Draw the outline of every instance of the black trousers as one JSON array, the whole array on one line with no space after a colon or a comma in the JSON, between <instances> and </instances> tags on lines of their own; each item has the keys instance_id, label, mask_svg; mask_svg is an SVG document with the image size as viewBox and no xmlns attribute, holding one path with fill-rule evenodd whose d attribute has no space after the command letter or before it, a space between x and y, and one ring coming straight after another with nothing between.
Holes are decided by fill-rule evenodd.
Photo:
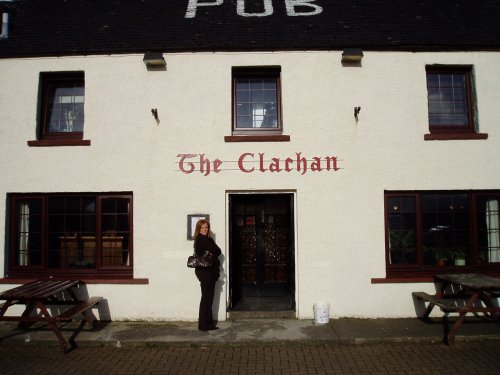
<instances>
[{"instance_id":1,"label":"black trousers","mask_svg":"<svg viewBox=\"0 0 500 375\"><path fill-rule=\"evenodd\" d=\"M217 269L195 269L195 273L197 277L200 282L201 290L201 298L199 308L199 313L198 328L204 330L208 329L214 326L214 323L212 313L212 308L214 297L215 289L215 285L219 277L219 273Z\"/></svg>"}]
</instances>

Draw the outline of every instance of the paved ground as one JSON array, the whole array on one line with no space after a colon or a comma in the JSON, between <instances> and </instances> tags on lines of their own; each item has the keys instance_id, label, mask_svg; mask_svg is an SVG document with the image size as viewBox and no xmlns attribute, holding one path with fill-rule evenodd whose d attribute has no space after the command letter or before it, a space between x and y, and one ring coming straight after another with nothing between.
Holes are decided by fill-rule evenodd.
<instances>
[{"instance_id":1,"label":"paved ground","mask_svg":"<svg viewBox=\"0 0 500 375\"><path fill-rule=\"evenodd\" d=\"M78 347L66 354L59 353L55 336L45 325L22 331L12 323L0 323L0 374L55 374L243 374L425 374L463 374L500 375L500 324L481 320L467 322L459 329L454 346L447 346L442 343L443 326L438 322L429 324L416 319L335 319L326 324L319 325L310 320L280 319L220 321L218 331L198 332L196 322L123 322L101 323L94 329L86 329L76 337ZM64 336L69 337L74 331L76 322L63 327Z\"/></svg>"},{"instance_id":2,"label":"paved ground","mask_svg":"<svg viewBox=\"0 0 500 375\"><path fill-rule=\"evenodd\" d=\"M152 347L144 346L125 347L95 346L85 346L65 354L58 353L53 345L0 345L0 366L2 375L15 374L54 374L191 374L377 374L381 375L392 374L464 374L500 375L500 340L459 341L453 346L446 346L440 343L424 342L346 344L334 343L316 344L298 343L265 343L190 345L171 344Z\"/></svg>"}]
</instances>

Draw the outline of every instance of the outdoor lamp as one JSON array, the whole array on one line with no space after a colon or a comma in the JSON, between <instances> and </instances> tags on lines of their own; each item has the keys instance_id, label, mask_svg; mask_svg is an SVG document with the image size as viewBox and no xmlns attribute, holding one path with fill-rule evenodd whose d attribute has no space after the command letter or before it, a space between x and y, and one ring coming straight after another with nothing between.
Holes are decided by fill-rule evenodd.
<instances>
[{"instance_id":1,"label":"outdoor lamp","mask_svg":"<svg viewBox=\"0 0 500 375\"><path fill-rule=\"evenodd\" d=\"M147 68L148 67L155 67L157 68L166 66L166 62L161 52L145 52L143 60Z\"/></svg>"},{"instance_id":2,"label":"outdoor lamp","mask_svg":"<svg viewBox=\"0 0 500 375\"><path fill-rule=\"evenodd\" d=\"M363 56L363 51L359 48L347 48L343 50L342 57L342 62L353 63L360 63L364 55Z\"/></svg>"}]
</instances>

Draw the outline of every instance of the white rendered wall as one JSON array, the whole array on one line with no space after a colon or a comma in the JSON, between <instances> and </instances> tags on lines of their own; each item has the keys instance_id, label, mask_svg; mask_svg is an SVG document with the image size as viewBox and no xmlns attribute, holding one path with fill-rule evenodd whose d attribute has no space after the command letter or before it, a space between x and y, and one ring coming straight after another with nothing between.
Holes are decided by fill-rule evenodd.
<instances>
[{"instance_id":1,"label":"white rendered wall","mask_svg":"<svg viewBox=\"0 0 500 375\"><path fill-rule=\"evenodd\" d=\"M385 278L384 209L384 190L469 189L499 189L500 183L498 170L500 126L500 69L498 53L399 53L367 51L360 67L342 67L340 52L212 53L165 54L167 71L147 71L139 55L17 59L0 59L0 139L1 143L0 217L6 218L6 194L12 192L89 192L132 191L134 195L134 277L150 279L147 285L88 284L89 294L104 296L108 301L112 319L197 320L200 290L194 272L185 266L186 257L192 252L192 242L186 239L186 214L209 213L217 242L227 257L227 192L232 191L286 191L295 193L297 317L313 318L313 303L329 301L331 317L403 317L416 316L410 292L417 290L433 290L433 284L371 284L371 278ZM226 143L223 137L231 134L231 67L260 65L281 65L283 123L284 133L291 136L290 142ZM424 134L428 133L425 65L438 64L472 64L474 68L480 132L489 134L488 140L424 141ZM85 71L85 139L91 139L90 147L28 147L26 141L36 139L36 129L39 73L51 71ZM243 173L237 170L225 170L205 176L200 173L184 174L178 170L177 155L184 153L203 154L213 160L234 161L244 152L265 153L267 159L293 157L297 151L308 157L339 156L341 170L335 172ZM219 320L225 320L228 260L226 256L217 307ZM0 245L0 264L5 264L5 240ZM353 116L354 106L362 106L358 123ZM156 107L161 121L158 126L150 113ZM5 220L0 220L0 233L5 233Z\"/></svg>"}]
</instances>

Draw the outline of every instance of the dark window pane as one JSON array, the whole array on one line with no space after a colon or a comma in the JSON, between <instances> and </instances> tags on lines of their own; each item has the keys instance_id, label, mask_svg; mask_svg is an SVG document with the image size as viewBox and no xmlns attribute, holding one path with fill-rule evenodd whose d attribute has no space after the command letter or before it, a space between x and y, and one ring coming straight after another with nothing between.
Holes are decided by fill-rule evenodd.
<instances>
[{"instance_id":1,"label":"dark window pane","mask_svg":"<svg viewBox=\"0 0 500 375\"><path fill-rule=\"evenodd\" d=\"M250 116L237 116L237 122L236 124L237 128L251 128L252 126L252 117Z\"/></svg>"},{"instance_id":2,"label":"dark window pane","mask_svg":"<svg viewBox=\"0 0 500 375\"><path fill-rule=\"evenodd\" d=\"M129 199L123 198L117 198L116 201L116 212L119 213L123 213L128 214L129 208Z\"/></svg>"},{"instance_id":3,"label":"dark window pane","mask_svg":"<svg viewBox=\"0 0 500 375\"><path fill-rule=\"evenodd\" d=\"M80 232L80 216L74 215L69 215L67 216L66 227L66 231L71 233L72 232Z\"/></svg>"},{"instance_id":4,"label":"dark window pane","mask_svg":"<svg viewBox=\"0 0 500 375\"><path fill-rule=\"evenodd\" d=\"M83 131L84 117L84 100L85 94L83 73L45 73L41 75L42 90L43 88L42 99L41 138L54 139L80 138Z\"/></svg>"},{"instance_id":5,"label":"dark window pane","mask_svg":"<svg viewBox=\"0 0 500 375\"><path fill-rule=\"evenodd\" d=\"M96 224L96 220L95 215L85 215L83 216L82 217L82 232L87 233L93 233L95 232Z\"/></svg>"},{"instance_id":6,"label":"dark window pane","mask_svg":"<svg viewBox=\"0 0 500 375\"><path fill-rule=\"evenodd\" d=\"M48 224L49 228L49 232L58 232L63 233L65 230L65 216L61 215L50 215L50 218Z\"/></svg>"},{"instance_id":7,"label":"dark window pane","mask_svg":"<svg viewBox=\"0 0 500 375\"><path fill-rule=\"evenodd\" d=\"M250 89L250 84L248 79L243 78L239 78L237 79L236 80L236 90L239 91L249 91Z\"/></svg>"},{"instance_id":8,"label":"dark window pane","mask_svg":"<svg viewBox=\"0 0 500 375\"><path fill-rule=\"evenodd\" d=\"M102 229L103 233L110 232L116 232L117 228L116 227L116 217L113 215L104 215L101 217L102 223Z\"/></svg>"},{"instance_id":9,"label":"dark window pane","mask_svg":"<svg viewBox=\"0 0 500 375\"><path fill-rule=\"evenodd\" d=\"M101 200L102 208L102 212L105 213L115 213L116 211L116 206L115 208L116 203L115 199L110 198L106 198Z\"/></svg>"},{"instance_id":10,"label":"dark window pane","mask_svg":"<svg viewBox=\"0 0 500 375\"><path fill-rule=\"evenodd\" d=\"M81 212L80 197L67 197L66 202L65 214L78 214Z\"/></svg>"},{"instance_id":11,"label":"dark window pane","mask_svg":"<svg viewBox=\"0 0 500 375\"><path fill-rule=\"evenodd\" d=\"M87 213L95 213L95 198L91 197L83 197L82 200L83 211Z\"/></svg>"},{"instance_id":12,"label":"dark window pane","mask_svg":"<svg viewBox=\"0 0 500 375\"><path fill-rule=\"evenodd\" d=\"M50 197L48 201L48 210L49 214L60 214L65 212L65 198L63 197Z\"/></svg>"},{"instance_id":13,"label":"dark window pane","mask_svg":"<svg viewBox=\"0 0 500 375\"><path fill-rule=\"evenodd\" d=\"M117 218L117 230L120 232L128 232L129 230L129 223L128 216L126 215L118 215Z\"/></svg>"},{"instance_id":14,"label":"dark window pane","mask_svg":"<svg viewBox=\"0 0 500 375\"><path fill-rule=\"evenodd\" d=\"M261 77L257 74L253 77L235 77L236 87L236 91L234 107L235 121L235 129L255 129L272 128L276 129L280 127L279 120L277 82L278 77L273 77L266 75Z\"/></svg>"},{"instance_id":15,"label":"dark window pane","mask_svg":"<svg viewBox=\"0 0 500 375\"><path fill-rule=\"evenodd\" d=\"M462 128L467 127L473 127L469 122L469 107L466 81L468 76L466 72L447 73L439 72L429 72L428 70L427 75L428 101L429 119L430 126L441 126Z\"/></svg>"},{"instance_id":16,"label":"dark window pane","mask_svg":"<svg viewBox=\"0 0 500 375\"><path fill-rule=\"evenodd\" d=\"M132 276L132 271L130 261L131 251L130 236L131 238L130 197L105 197L101 205L96 205L96 200L100 195L52 194L40 194L40 198L21 197L13 195L12 223L13 239L10 243L15 268L7 270L11 275L31 277L36 274L57 275L59 271L70 272L77 271L74 277L79 277L78 269L85 269L85 275L97 275L101 273L100 267L118 266L130 267L126 276ZM101 217L100 221L111 230L105 234L102 227L96 232L97 214ZM99 207L107 207L110 211L107 215L95 209ZM98 255L102 261L96 263ZM110 274L109 267L104 273ZM123 268L120 272L123 278Z\"/></svg>"},{"instance_id":17,"label":"dark window pane","mask_svg":"<svg viewBox=\"0 0 500 375\"><path fill-rule=\"evenodd\" d=\"M388 218L389 264L413 264L417 262L416 233L416 218L414 213L415 201L414 197L392 197L387 200L387 205L389 213ZM405 208L409 211L405 213Z\"/></svg>"},{"instance_id":18,"label":"dark window pane","mask_svg":"<svg viewBox=\"0 0 500 375\"><path fill-rule=\"evenodd\" d=\"M238 104L242 103L246 103L250 102L250 92L248 91L237 91L236 96L236 100Z\"/></svg>"},{"instance_id":19,"label":"dark window pane","mask_svg":"<svg viewBox=\"0 0 500 375\"><path fill-rule=\"evenodd\" d=\"M75 120L79 121L83 121L83 109L84 91L81 83L76 83L66 82L53 82L49 87L48 111L51 113L50 120L49 132L71 132L76 131L73 126Z\"/></svg>"}]
</instances>

